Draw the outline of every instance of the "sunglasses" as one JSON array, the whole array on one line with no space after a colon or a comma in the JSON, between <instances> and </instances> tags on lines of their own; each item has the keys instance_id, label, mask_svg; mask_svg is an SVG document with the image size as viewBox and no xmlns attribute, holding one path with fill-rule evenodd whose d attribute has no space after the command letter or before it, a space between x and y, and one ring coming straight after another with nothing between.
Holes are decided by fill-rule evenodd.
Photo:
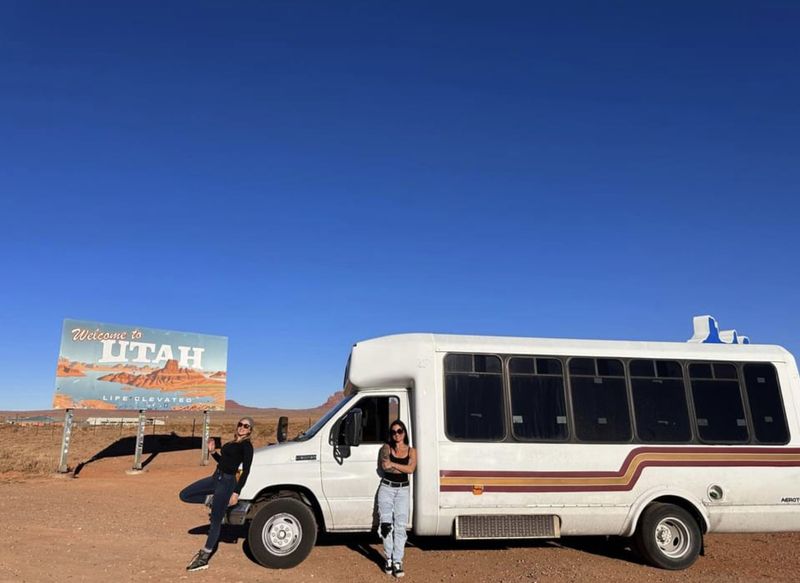
<instances>
[{"instance_id":1,"label":"sunglasses","mask_svg":"<svg viewBox=\"0 0 800 583\"><path fill-rule=\"evenodd\" d=\"M246 429L250 429L251 427L251 425L246 423L239 422L238 424L237 422L237 428L242 427Z\"/></svg>"},{"instance_id":2,"label":"sunglasses","mask_svg":"<svg viewBox=\"0 0 800 583\"><path fill-rule=\"evenodd\" d=\"M391 435L401 435L405 433L403 429L399 429L395 430L394 429L390 430Z\"/></svg>"}]
</instances>

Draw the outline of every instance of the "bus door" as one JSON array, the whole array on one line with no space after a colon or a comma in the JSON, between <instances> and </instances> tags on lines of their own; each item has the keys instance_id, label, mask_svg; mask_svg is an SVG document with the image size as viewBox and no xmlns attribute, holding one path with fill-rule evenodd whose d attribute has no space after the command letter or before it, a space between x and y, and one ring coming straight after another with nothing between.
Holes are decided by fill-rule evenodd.
<instances>
[{"instance_id":1,"label":"bus door","mask_svg":"<svg viewBox=\"0 0 800 583\"><path fill-rule=\"evenodd\" d=\"M405 389L392 393L366 394L354 400L348 409L361 409L363 430L360 444L356 446L343 446L343 423L334 424L329 437L321 442L321 468L322 488L330 509L333 523L331 530L369 530L378 527L376 497L381 477L378 464L380 448L386 441L391 422L400 417L409 428L407 397ZM347 411L339 418L346 419Z\"/></svg>"}]
</instances>

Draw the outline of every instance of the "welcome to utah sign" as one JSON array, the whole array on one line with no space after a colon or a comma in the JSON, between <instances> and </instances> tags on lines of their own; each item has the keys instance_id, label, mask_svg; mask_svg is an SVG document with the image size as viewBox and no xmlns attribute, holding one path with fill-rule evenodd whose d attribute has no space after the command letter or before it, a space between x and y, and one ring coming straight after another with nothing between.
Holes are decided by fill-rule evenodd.
<instances>
[{"instance_id":1,"label":"welcome to utah sign","mask_svg":"<svg viewBox=\"0 0 800 583\"><path fill-rule=\"evenodd\" d=\"M224 410L227 369L227 337L76 320L64 320L60 350L56 372L56 387L53 406L58 409L211 410Z\"/></svg>"}]
</instances>

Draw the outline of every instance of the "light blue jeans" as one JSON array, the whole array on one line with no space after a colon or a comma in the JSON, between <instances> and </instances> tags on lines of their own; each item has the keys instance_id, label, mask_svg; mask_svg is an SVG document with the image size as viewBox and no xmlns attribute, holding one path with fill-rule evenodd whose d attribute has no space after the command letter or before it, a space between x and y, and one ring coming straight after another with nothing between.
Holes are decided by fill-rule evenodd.
<instances>
[{"instance_id":1,"label":"light blue jeans","mask_svg":"<svg viewBox=\"0 0 800 583\"><path fill-rule=\"evenodd\" d=\"M381 483L378 492L377 502L380 520L379 529L383 542L385 557L393 562L402 562L407 535L406 529L409 516L410 486L398 487L392 487Z\"/></svg>"}]
</instances>

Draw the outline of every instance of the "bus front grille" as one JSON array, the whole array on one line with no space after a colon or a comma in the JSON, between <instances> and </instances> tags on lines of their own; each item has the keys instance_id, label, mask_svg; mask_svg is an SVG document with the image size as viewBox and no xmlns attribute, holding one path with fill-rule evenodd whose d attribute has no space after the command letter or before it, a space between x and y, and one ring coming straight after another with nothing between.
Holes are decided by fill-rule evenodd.
<instances>
[{"instance_id":1,"label":"bus front grille","mask_svg":"<svg viewBox=\"0 0 800 583\"><path fill-rule=\"evenodd\" d=\"M557 515L465 515L456 517L455 530L455 539L487 539L540 538L555 538L560 536L560 521Z\"/></svg>"}]
</instances>

